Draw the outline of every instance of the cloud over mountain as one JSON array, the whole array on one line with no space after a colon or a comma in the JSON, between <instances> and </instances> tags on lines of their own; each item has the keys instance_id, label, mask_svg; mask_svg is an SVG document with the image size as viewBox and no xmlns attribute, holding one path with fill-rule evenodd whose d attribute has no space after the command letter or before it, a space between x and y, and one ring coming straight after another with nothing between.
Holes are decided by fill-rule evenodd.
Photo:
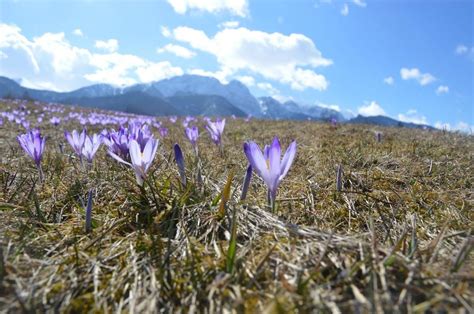
<instances>
[{"instance_id":1,"label":"cloud over mountain","mask_svg":"<svg viewBox=\"0 0 474 314\"><path fill-rule=\"evenodd\" d=\"M213 37L209 37L204 31L183 26L173 29L173 37L178 41L189 44L192 48L206 52L215 56L222 70L230 75L242 70L249 71L260 75L267 79L290 85L293 90L303 90L309 88L322 91L326 89L329 83L324 76L315 72L312 68L331 65L332 61L323 57L311 39L301 34L294 34L286 35L279 33L268 33L261 31L251 30L243 27L232 29L224 29L216 33Z\"/></svg>"}]
</instances>

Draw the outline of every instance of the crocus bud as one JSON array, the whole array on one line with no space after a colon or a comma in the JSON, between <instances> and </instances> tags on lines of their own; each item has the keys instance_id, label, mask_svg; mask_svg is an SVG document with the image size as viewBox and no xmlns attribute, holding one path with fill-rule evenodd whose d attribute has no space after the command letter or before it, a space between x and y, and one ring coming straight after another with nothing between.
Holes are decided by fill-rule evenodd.
<instances>
[{"instance_id":1,"label":"crocus bud","mask_svg":"<svg viewBox=\"0 0 474 314\"><path fill-rule=\"evenodd\" d=\"M247 168L242 189L241 200L245 200L250 183L252 174L252 167L250 164Z\"/></svg>"},{"instance_id":2,"label":"crocus bud","mask_svg":"<svg viewBox=\"0 0 474 314\"><path fill-rule=\"evenodd\" d=\"M177 164L181 180L182 185L185 186L186 186L186 182L185 167L184 158L180 146L177 144L174 145L174 150L175 160Z\"/></svg>"}]
</instances>

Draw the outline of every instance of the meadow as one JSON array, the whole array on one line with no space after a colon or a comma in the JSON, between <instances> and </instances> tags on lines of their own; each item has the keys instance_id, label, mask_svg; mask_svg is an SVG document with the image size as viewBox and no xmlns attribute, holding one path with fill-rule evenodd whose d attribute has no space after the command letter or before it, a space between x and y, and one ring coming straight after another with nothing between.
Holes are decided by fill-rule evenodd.
<instances>
[{"instance_id":1,"label":"meadow","mask_svg":"<svg viewBox=\"0 0 474 314\"><path fill-rule=\"evenodd\" d=\"M227 118L221 148L214 144L205 128L206 123L201 116L189 124L198 126L197 154L185 134L181 117L174 124L168 117L142 117L59 105L1 99L0 152L0 312L174 312L215 313L230 312L249 313L374 312L473 312L474 276L472 223L474 195L473 168L474 139L472 135L440 131L310 122L246 120ZM65 138L64 131L81 130L85 127L90 135L119 127L135 120L145 123L159 142L156 155L142 185L138 185L133 169L111 157L104 142L90 163L79 158ZM270 144L275 135L279 137L283 152L296 139L295 160L278 188L274 208L268 205L266 184L254 171L246 196L242 200L242 187L249 163L243 149L244 142L251 140L259 145ZM37 125L46 140L41 164L42 180L35 164L18 143L16 136ZM174 146L178 142L184 157L184 178L175 161ZM87 206L91 209L91 225L85 228ZM157 127L167 127L168 133L163 137ZM336 176L338 167L342 170L337 184Z\"/></svg>"}]
</instances>

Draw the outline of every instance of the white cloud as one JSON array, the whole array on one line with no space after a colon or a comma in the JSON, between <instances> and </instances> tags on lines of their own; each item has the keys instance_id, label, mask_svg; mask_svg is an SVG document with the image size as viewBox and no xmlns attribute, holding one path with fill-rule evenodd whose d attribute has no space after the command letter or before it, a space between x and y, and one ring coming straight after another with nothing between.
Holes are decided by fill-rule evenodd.
<instances>
[{"instance_id":1,"label":"white cloud","mask_svg":"<svg viewBox=\"0 0 474 314\"><path fill-rule=\"evenodd\" d=\"M383 80L385 84L389 85L393 85L394 83L394 78L391 76L384 78L384 80Z\"/></svg>"},{"instance_id":2,"label":"white cloud","mask_svg":"<svg viewBox=\"0 0 474 314\"><path fill-rule=\"evenodd\" d=\"M461 121L455 125L453 129L457 131L464 132L464 133L473 134L474 130L474 125L469 125L468 123Z\"/></svg>"},{"instance_id":3,"label":"white cloud","mask_svg":"<svg viewBox=\"0 0 474 314\"><path fill-rule=\"evenodd\" d=\"M74 29L72 33L77 36L81 37L85 36L84 35L81 29L77 28L78 29Z\"/></svg>"},{"instance_id":4,"label":"white cloud","mask_svg":"<svg viewBox=\"0 0 474 314\"><path fill-rule=\"evenodd\" d=\"M448 123L442 123L441 121L437 121L434 126L435 126L435 128L442 130L448 130L448 132L451 128L450 124Z\"/></svg>"},{"instance_id":5,"label":"white cloud","mask_svg":"<svg viewBox=\"0 0 474 314\"><path fill-rule=\"evenodd\" d=\"M283 104L288 101L294 101L293 97L289 96L287 96L279 94L275 94L271 96L273 98L282 104Z\"/></svg>"},{"instance_id":6,"label":"white cloud","mask_svg":"<svg viewBox=\"0 0 474 314\"><path fill-rule=\"evenodd\" d=\"M187 71L187 73L196 75L212 77L216 78L218 80L223 84L227 84L228 82L228 77L230 73L226 70L225 69L217 71L214 72L201 69L194 68Z\"/></svg>"},{"instance_id":7,"label":"white cloud","mask_svg":"<svg viewBox=\"0 0 474 314\"><path fill-rule=\"evenodd\" d=\"M339 105L333 104L327 104L319 102L316 102L316 105L323 108L334 110L340 112L341 110Z\"/></svg>"},{"instance_id":8,"label":"white cloud","mask_svg":"<svg viewBox=\"0 0 474 314\"><path fill-rule=\"evenodd\" d=\"M157 49L157 53L169 52L179 57L181 57L187 59L194 57L196 53L182 46L173 44L167 44L167 45L161 48Z\"/></svg>"},{"instance_id":9,"label":"white cloud","mask_svg":"<svg viewBox=\"0 0 474 314\"><path fill-rule=\"evenodd\" d=\"M457 46L455 52L457 53L455 54L461 55L467 53L469 51L468 47L464 46L466 45L461 44Z\"/></svg>"},{"instance_id":10,"label":"white cloud","mask_svg":"<svg viewBox=\"0 0 474 314\"><path fill-rule=\"evenodd\" d=\"M353 3L358 6L361 7L366 7L367 5L367 3L366 3L361 0L353 0Z\"/></svg>"},{"instance_id":11,"label":"white cloud","mask_svg":"<svg viewBox=\"0 0 474 314\"><path fill-rule=\"evenodd\" d=\"M328 85L326 78L322 75L316 73L307 67L327 66L333 64L331 60L324 58L311 39L301 34L294 34L286 35L279 33L269 33L251 30L242 27L235 29L223 29L210 38L203 31L187 27L178 27L173 30L173 35L176 40L187 43L195 49L207 52L215 56L223 72L233 74L240 70L246 70L260 75L267 79L278 81L281 83L290 85L294 90L302 90L309 88L320 90L325 90Z\"/></svg>"},{"instance_id":12,"label":"white cloud","mask_svg":"<svg viewBox=\"0 0 474 314\"><path fill-rule=\"evenodd\" d=\"M419 114L417 112L415 109L410 109L412 110L408 110L405 114L401 113L397 115L398 120L405 122L419 124L423 124L427 125L428 123L427 119L426 117Z\"/></svg>"},{"instance_id":13,"label":"white cloud","mask_svg":"<svg viewBox=\"0 0 474 314\"><path fill-rule=\"evenodd\" d=\"M184 74L181 68L172 66L168 61L163 61L156 63L148 63L144 66L137 68L136 72L140 81L145 83L149 82L156 81L175 76Z\"/></svg>"},{"instance_id":14,"label":"white cloud","mask_svg":"<svg viewBox=\"0 0 474 314\"><path fill-rule=\"evenodd\" d=\"M474 46L468 47L463 44L460 44L456 47L455 52L456 54L462 56L467 56L470 60L474 61Z\"/></svg>"},{"instance_id":15,"label":"white cloud","mask_svg":"<svg viewBox=\"0 0 474 314\"><path fill-rule=\"evenodd\" d=\"M27 87L36 88L44 88L61 91L72 90L87 85L93 82L107 83L115 85L128 85L148 81L153 77L159 79L171 76L182 74L182 70L166 62L152 62L134 55L122 54L116 52L110 53L95 53L83 48L73 46L65 37L64 33L46 33L30 40L22 34L20 28L14 25L0 24L0 49L8 58L8 62L0 61L0 75L22 79L22 84ZM160 72L152 75L152 71Z\"/></svg>"},{"instance_id":16,"label":"white cloud","mask_svg":"<svg viewBox=\"0 0 474 314\"><path fill-rule=\"evenodd\" d=\"M349 13L349 5L348 7L347 3L344 3L342 8L341 9L340 13L342 14L340 15L347 16Z\"/></svg>"},{"instance_id":17,"label":"white cloud","mask_svg":"<svg viewBox=\"0 0 474 314\"><path fill-rule=\"evenodd\" d=\"M171 35L171 32L168 27L164 26L161 26L161 32L162 36L166 37L167 38L171 37L172 33Z\"/></svg>"},{"instance_id":18,"label":"white cloud","mask_svg":"<svg viewBox=\"0 0 474 314\"><path fill-rule=\"evenodd\" d=\"M103 50L110 53L115 52L118 50L118 40L114 39L110 39L105 41L103 40L99 40L95 41L95 47L99 49Z\"/></svg>"},{"instance_id":19,"label":"white cloud","mask_svg":"<svg viewBox=\"0 0 474 314\"><path fill-rule=\"evenodd\" d=\"M220 12L227 11L232 14L237 16L244 17L248 15L248 4L247 0L167 0L176 12L180 14L185 14L188 10L197 9L195 10L206 11L212 13L216 13Z\"/></svg>"},{"instance_id":20,"label":"white cloud","mask_svg":"<svg viewBox=\"0 0 474 314\"><path fill-rule=\"evenodd\" d=\"M240 26L238 25L240 25L238 21L227 21L222 23L221 23L217 26L220 28L236 28Z\"/></svg>"},{"instance_id":21,"label":"white cloud","mask_svg":"<svg viewBox=\"0 0 474 314\"><path fill-rule=\"evenodd\" d=\"M406 68L402 68L400 71L401 78L404 80L414 79L415 80L422 86L427 85L435 81L436 79L434 76L429 73L421 73L419 69L417 68L412 68L410 69Z\"/></svg>"},{"instance_id":22,"label":"white cloud","mask_svg":"<svg viewBox=\"0 0 474 314\"><path fill-rule=\"evenodd\" d=\"M460 121L455 125L452 126L448 123L444 123L440 121L437 121L434 126L438 129L442 130L453 131L457 131L469 134L473 134L474 130L474 125L470 125L466 122Z\"/></svg>"},{"instance_id":23,"label":"white cloud","mask_svg":"<svg viewBox=\"0 0 474 314\"><path fill-rule=\"evenodd\" d=\"M368 104L365 105L358 108L358 113L363 116L369 116L386 115L386 114L383 108L378 104L374 101L373 101Z\"/></svg>"},{"instance_id":24,"label":"white cloud","mask_svg":"<svg viewBox=\"0 0 474 314\"><path fill-rule=\"evenodd\" d=\"M444 93L448 93L449 91L449 87L444 85L440 85L440 87L439 85L436 91L436 94L439 95Z\"/></svg>"},{"instance_id":25,"label":"white cloud","mask_svg":"<svg viewBox=\"0 0 474 314\"><path fill-rule=\"evenodd\" d=\"M5 53L1 51L0 52L0 59L7 59L8 57L9 56Z\"/></svg>"},{"instance_id":26,"label":"white cloud","mask_svg":"<svg viewBox=\"0 0 474 314\"><path fill-rule=\"evenodd\" d=\"M266 92L271 95L276 95L280 94L280 91L271 85L270 83L266 82L260 82L262 83L258 83L257 86L258 88Z\"/></svg>"},{"instance_id":27,"label":"white cloud","mask_svg":"<svg viewBox=\"0 0 474 314\"><path fill-rule=\"evenodd\" d=\"M250 87L255 85L255 79L253 77L249 76L236 76L235 78L247 86Z\"/></svg>"}]
</instances>

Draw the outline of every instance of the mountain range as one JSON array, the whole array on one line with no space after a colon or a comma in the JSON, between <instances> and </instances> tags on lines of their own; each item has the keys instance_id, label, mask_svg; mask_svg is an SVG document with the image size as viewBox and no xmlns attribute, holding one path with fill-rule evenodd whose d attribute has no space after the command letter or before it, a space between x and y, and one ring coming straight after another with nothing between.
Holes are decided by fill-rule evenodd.
<instances>
[{"instance_id":1,"label":"mountain range","mask_svg":"<svg viewBox=\"0 0 474 314\"><path fill-rule=\"evenodd\" d=\"M149 83L132 85L128 87L116 87L105 84L96 84L68 92L59 92L31 89L22 86L12 79L0 76L0 98L19 98L74 105L139 114L160 116L169 115L183 116L188 115L227 116L234 115L238 117L242 117L250 115L257 118L285 120L323 120L328 121L333 119L339 122L347 122L412 127L423 127L419 125L401 122L387 117L365 117L359 116L348 121L344 117L340 112L327 108L316 106L303 106L293 101L289 101L282 103L271 97L254 97L245 85L234 79L227 84L223 84L215 78L196 75L183 75Z\"/></svg>"}]
</instances>

